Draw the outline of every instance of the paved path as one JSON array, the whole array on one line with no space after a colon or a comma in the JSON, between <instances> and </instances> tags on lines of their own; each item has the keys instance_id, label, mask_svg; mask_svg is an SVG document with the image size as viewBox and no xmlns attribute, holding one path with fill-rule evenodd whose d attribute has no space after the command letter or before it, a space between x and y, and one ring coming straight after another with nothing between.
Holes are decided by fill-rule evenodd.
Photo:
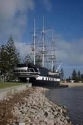
<instances>
[{"instance_id":1,"label":"paved path","mask_svg":"<svg viewBox=\"0 0 83 125\"><path fill-rule=\"evenodd\" d=\"M31 84L23 84L25 85L20 85L12 87L1 89L0 90L0 100L6 99L8 95L8 93L12 94L18 91L18 92L24 90L28 88L26 87L31 87Z\"/></svg>"},{"instance_id":2,"label":"paved path","mask_svg":"<svg viewBox=\"0 0 83 125\"><path fill-rule=\"evenodd\" d=\"M69 83L65 82L67 83L59 83L62 85L68 85L70 87L76 87L83 86L83 83Z\"/></svg>"}]
</instances>

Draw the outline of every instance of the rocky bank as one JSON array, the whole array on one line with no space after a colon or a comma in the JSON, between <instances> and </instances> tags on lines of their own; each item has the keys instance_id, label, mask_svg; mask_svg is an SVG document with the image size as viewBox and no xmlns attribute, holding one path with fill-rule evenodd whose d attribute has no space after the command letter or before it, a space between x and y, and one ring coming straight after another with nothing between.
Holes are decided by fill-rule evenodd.
<instances>
[{"instance_id":1,"label":"rocky bank","mask_svg":"<svg viewBox=\"0 0 83 125\"><path fill-rule=\"evenodd\" d=\"M34 88L32 92L30 94L25 96L22 100L17 102L14 106L13 111L12 109L12 113L16 118L16 120L12 121L14 122L6 125L72 125L70 121L68 116L67 115L67 108L63 106L59 106L55 104L50 101L45 97L45 93L46 89L42 88Z\"/></svg>"}]
</instances>

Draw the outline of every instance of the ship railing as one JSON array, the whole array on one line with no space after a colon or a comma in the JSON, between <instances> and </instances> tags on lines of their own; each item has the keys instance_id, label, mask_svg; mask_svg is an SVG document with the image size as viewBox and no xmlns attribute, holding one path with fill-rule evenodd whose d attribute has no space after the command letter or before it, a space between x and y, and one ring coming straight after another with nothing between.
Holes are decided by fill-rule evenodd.
<instances>
[{"instance_id":1,"label":"ship railing","mask_svg":"<svg viewBox=\"0 0 83 125\"><path fill-rule=\"evenodd\" d=\"M57 72L48 72L48 75L59 75L59 73Z\"/></svg>"},{"instance_id":2,"label":"ship railing","mask_svg":"<svg viewBox=\"0 0 83 125\"><path fill-rule=\"evenodd\" d=\"M40 74L40 72L39 71L35 71L35 69L33 68L29 68L26 70L21 69L23 70L14 70L14 73L36 73Z\"/></svg>"},{"instance_id":3,"label":"ship railing","mask_svg":"<svg viewBox=\"0 0 83 125\"><path fill-rule=\"evenodd\" d=\"M36 71L32 68L28 68L28 72L34 72Z\"/></svg>"}]
</instances>

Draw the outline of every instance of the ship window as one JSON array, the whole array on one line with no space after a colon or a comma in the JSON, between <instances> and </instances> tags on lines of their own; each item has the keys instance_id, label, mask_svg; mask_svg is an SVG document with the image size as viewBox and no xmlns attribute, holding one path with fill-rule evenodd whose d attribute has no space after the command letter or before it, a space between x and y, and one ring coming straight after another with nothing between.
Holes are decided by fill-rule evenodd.
<instances>
[{"instance_id":1,"label":"ship window","mask_svg":"<svg viewBox=\"0 0 83 125\"><path fill-rule=\"evenodd\" d=\"M28 71L30 72L34 72L34 69L33 68L29 68Z\"/></svg>"},{"instance_id":2,"label":"ship window","mask_svg":"<svg viewBox=\"0 0 83 125\"><path fill-rule=\"evenodd\" d=\"M48 76L48 69L41 67L39 69L41 77L42 76Z\"/></svg>"},{"instance_id":3,"label":"ship window","mask_svg":"<svg viewBox=\"0 0 83 125\"><path fill-rule=\"evenodd\" d=\"M26 64L17 64L17 67L26 67Z\"/></svg>"},{"instance_id":4,"label":"ship window","mask_svg":"<svg viewBox=\"0 0 83 125\"><path fill-rule=\"evenodd\" d=\"M45 79L48 80L48 78Z\"/></svg>"},{"instance_id":5,"label":"ship window","mask_svg":"<svg viewBox=\"0 0 83 125\"><path fill-rule=\"evenodd\" d=\"M28 69L29 72L31 72L31 69Z\"/></svg>"},{"instance_id":6,"label":"ship window","mask_svg":"<svg viewBox=\"0 0 83 125\"><path fill-rule=\"evenodd\" d=\"M27 70L30 72L30 69Z\"/></svg>"},{"instance_id":7,"label":"ship window","mask_svg":"<svg viewBox=\"0 0 83 125\"><path fill-rule=\"evenodd\" d=\"M41 79L44 80L44 78Z\"/></svg>"},{"instance_id":8,"label":"ship window","mask_svg":"<svg viewBox=\"0 0 83 125\"><path fill-rule=\"evenodd\" d=\"M50 82L50 77L49 80Z\"/></svg>"},{"instance_id":9,"label":"ship window","mask_svg":"<svg viewBox=\"0 0 83 125\"><path fill-rule=\"evenodd\" d=\"M32 70L31 68L31 72L34 72L33 68Z\"/></svg>"}]
</instances>

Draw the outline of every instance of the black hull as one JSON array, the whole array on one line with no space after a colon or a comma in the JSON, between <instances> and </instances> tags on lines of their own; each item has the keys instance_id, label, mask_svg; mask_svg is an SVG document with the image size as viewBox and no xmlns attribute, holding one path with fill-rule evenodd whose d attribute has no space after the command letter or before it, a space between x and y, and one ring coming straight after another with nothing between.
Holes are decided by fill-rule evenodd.
<instances>
[{"instance_id":1,"label":"black hull","mask_svg":"<svg viewBox=\"0 0 83 125\"><path fill-rule=\"evenodd\" d=\"M32 84L32 86L45 87L54 87L54 88L59 86L60 84L60 82L56 81L50 81L40 80L36 80L31 82Z\"/></svg>"}]
</instances>

